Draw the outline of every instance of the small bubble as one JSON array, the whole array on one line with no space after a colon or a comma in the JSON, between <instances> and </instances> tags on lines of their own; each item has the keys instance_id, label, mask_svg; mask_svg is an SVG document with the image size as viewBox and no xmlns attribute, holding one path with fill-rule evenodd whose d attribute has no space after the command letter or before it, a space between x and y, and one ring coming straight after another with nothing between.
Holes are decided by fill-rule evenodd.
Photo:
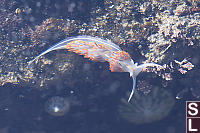
<instances>
[{"instance_id":1,"label":"small bubble","mask_svg":"<svg viewBox=\"0 0 200 133\"><path fill-rule=\"evenodd\" d=\"M30 22L34 22L35 21L35 17L31 16L29 19Z\"/></svg>"},{"instance_id":2,"label":"small bubble","mask_svg":"<svg viewBox=\"0 0 200 133\"><path fill-rule=\"evenodd\" d=\"M68 8L68 12L73 12L75 7L76 7L76 4L74 3L70 3L72 4L69 4Z\"/></svg>"},{"instance_id":3,"label":"small bubble","mask_svg":"<svg viewBox=\"0 0 200 133\"><path fill-rule=\"evenodd\" d=\"M62 116L66 114L68 111L69 113L70 105L69 101L65 98L58 96L53 96L55 97L51 97L50 100L49 98L45 104L45 108L46 112L47 112L51 115L56 116Z\"/></svg>"},{"instance_id":4,"label":"small bubble","mask_svg":"<svg viewBox=\"0 0 200 133\"><path fill-rule=\"evenodd\" d=\"M41 2L36 2L36 6L39 7L41 7Z\"/></svg>"}]
</instances>

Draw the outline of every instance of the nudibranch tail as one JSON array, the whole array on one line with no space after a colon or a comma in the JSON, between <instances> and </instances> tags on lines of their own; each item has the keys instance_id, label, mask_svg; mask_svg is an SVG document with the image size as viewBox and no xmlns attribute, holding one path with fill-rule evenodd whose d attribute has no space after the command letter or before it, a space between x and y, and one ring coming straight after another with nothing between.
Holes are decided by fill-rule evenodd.
<instances>
[{"instance_id":1,"label":"nudibranch tail","mask_svg":"<svg viewBox=\"0 0 200 133\"><path fill-rule=\"evenodd\" d=\"M158 67L162 68L162 66L155 63L146 63L142 64L138 66L137 67L142 69L148 67Z\"/></svg>"},{"instance_id":2,"label":"nudibranch tail","mask_svg":"<svg viewBox=\"0 0 200 133\"><path fill-rule=\"evenodd\" d=\"M129 103L134 93L136 85L136 77L132 76L133 82L133 87L130 94L128 101Z\"/></svg>"}]
</instances>

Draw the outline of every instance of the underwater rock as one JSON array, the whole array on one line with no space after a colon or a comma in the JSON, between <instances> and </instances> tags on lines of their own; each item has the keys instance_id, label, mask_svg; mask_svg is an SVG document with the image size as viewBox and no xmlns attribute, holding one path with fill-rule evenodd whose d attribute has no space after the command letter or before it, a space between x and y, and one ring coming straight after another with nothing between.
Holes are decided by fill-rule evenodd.
<instances>
[{"instance_id":1,"label":"underwater rock","mask_svg":"<svg viewBox=\"0 0 200 133\"><path fill-rule=\"evenodd\" d=\"M27 4L19 6L17 1L10 1L2 0L0 3L0 8L3 10L0 13L0 35L0 42L1 46L0 51L0 86L9 83L17 84L15 83L30 85L40 89L47 86L48 81L54 81L58 79L63 75L69 75L73 73L77 76L80 71L80 58L71 53L57 52L42 57L37 63L30 67L27 67L27 62L34 58L37 54L53 45L55 43L69 36L84 35L97 36L104 39L109 39L119 45L123 44L122 49L130 53L131 57L135 59L138 62L157 62L160 64L168 64L175 60L180 61L188 57L199 59L199 55L193 50L199 51L200 34L199 33L200 28L199 1L188 0L190 4L184 1L172 0L167 1L161 0L148 1L146 0L139 1L127 0L104 0L104 6L99 6L95 8L91 8L90 17L85 21L81 22L67 18L63 19L58 19L54 16L62 16L63 14L59 14L58 12L54 15L55 11L61 11L63 6L72 6L73 9L66 8L66 9L77 11L74 7L74 2L70 2L69 5L57 5L55 10L50 7L58 2L49 1L50 3L47 2L48 8L43 9L41 5L46 3L40 2L35 3L37 10L33 10L31 6L31 2ZM168 80L180 78L174 74L177 70L186 76L186 70L182 68L171 68L167 67L164 73L157 74ZM38 22L37 13L41 13L41 11L50 11L51 17L41 17L42 20ZM191 67L187 71L195 68L191 65L197 66L189 59L187 60L193 64L186 64ZM65 76L69 78L64 82L73 83L71 76ZM92 72L87 75L92 76ZM83 7L75 2L76 5Z\"/></svg>"}]
</instances>

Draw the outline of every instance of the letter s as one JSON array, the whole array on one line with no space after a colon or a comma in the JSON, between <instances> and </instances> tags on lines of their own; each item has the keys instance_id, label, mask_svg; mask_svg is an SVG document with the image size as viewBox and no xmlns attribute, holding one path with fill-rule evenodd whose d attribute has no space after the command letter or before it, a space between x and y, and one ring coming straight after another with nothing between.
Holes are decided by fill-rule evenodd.
<instances>
[{"instance_id":1,"label":"letter s","mask_svg":"<svg viewBox=\"0 0 200 133\"><path fill-rule=\"evenodd\" d=\"M196 103L189 103L188 107L189 107L188 113L190 114L188 115L194 116L198 114L198 108L197 110L198 104ZM191 111L192 109L192 113ZM194 108L194 106L195 106L195 107ZM194 111L194 112L193 113L193 111Z\"/></svg>"}]
</instances>

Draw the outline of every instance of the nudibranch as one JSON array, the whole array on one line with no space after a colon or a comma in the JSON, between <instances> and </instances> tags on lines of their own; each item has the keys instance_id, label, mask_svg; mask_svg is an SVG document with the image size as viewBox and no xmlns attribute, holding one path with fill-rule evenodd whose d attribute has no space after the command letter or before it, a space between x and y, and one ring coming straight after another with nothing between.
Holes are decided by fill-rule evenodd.
<instances>
[{"instance_id":1,"label":"nudibranch","mask_svg":"<svg viewBox=\"0 0 200 133\"><path fill-rule=\"evenodd\" d=\"M105 61L109 62L111 72L129 72L130 76L133 80L133 85L128 101L129 102L133 96L136 85L136 78L137 76L144 68L149 67L163 67L159 65L154 63L146 63L139 65L133 61L129 54L121 49L118 45L115 44L108 40L104 40L96 37L86 36L77 36L75 37L70 37L63 40L59 42L45 51L43 52L32 60L28 62L29 66L32 63L41 56L45 54L54 50L62 49L66 49L69 51L71 51L90 59L91 60L99 62L105 62Z\"/></svg>"}]
</instances>

